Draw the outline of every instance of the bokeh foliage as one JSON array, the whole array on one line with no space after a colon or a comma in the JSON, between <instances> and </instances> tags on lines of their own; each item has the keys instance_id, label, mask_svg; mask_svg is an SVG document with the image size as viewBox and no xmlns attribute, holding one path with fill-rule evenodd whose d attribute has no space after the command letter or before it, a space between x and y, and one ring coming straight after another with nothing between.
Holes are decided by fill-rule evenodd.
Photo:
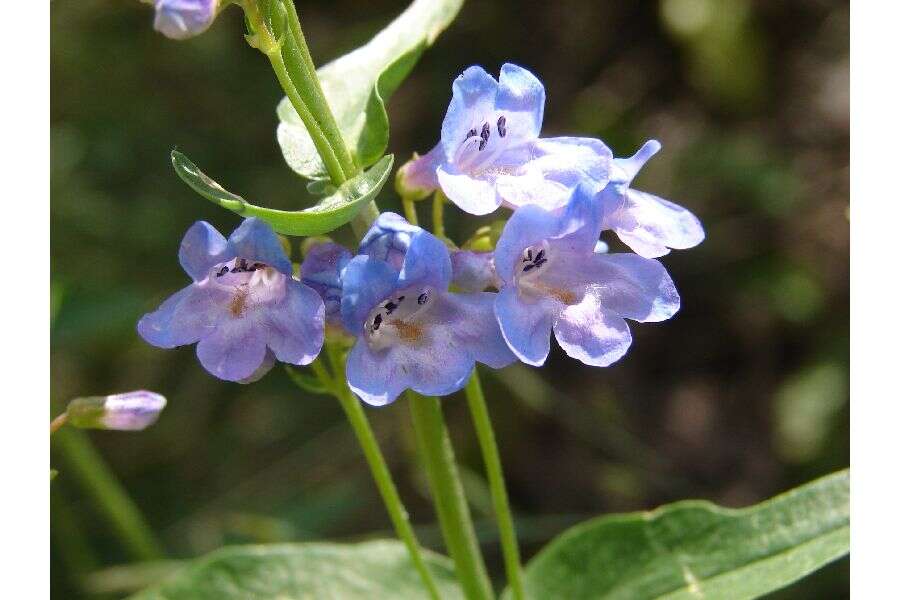
<instances>
[{"instance_id":1,"label":"bokeh foliage","mask_svg":"<svg viewBox=\"0 0 900 600\"><path fill-rule=\"evenodd\" d=\"M543 371L513 366L485 380L526 558L568 525L605 512L643 509L683 498L705 498L733 507L751 503L848 464L848 6L843 2L785 3L701 0L624 3L577 0L555 3L505 1L468 3L387 106L391 119L390 150L400 162L435 143L454 77L470 63L495 71L505 60L522 64L542 76L549 94L544 132L602 136L618 154L630 154L646 137L658 137L665 148L643 171L635 186L673 199L700 215L709 236L699 248L664 258L683 295L683 310L674 320L653 328L636 328L634 349L612 369L590 369L554 354ZM228 543L359 539L386 534L391 528L338 405L330 398L299 392L280 369L248 388L211 379L196 363L191 347L165 352L141 343L133 328L138 317L187 281L175 258L177 243L192 221L204 218L227 232L238 220L185 187L170 168L169 151L179 147L224 185L272 208L298 209L312 202L303 181L287 168L275 141L276 106L282 95L263 56L243 44L239 11L228 10L203 37L182 44L166 40L150 29L150 11L136 2L58 0L51 5L51 121L52 399L57 408L76 395L105 394L143 387L164 393L171 401L158 425L140 434L91 433L93 440L174 558L196 556ZM142 571L100 571L134 559L97 512L59 448L54 449L52 570L54 598L95 598L157 579L167 564L150 565ZM402 9L404 2L304 1L299 8L314 56L320 64L363 43ZM426 546L441 549L420 470L412 459L407 407L402 402L369 412ZM463 403L450 400L445 407L493 571L502 572L477 446ZM835 598L847 596L846 560L778 594L785 598ZM462 242L483 222L448 210L449 233ZM380 204L396 208L388 188Z\"/></svg>"}]
</instances>

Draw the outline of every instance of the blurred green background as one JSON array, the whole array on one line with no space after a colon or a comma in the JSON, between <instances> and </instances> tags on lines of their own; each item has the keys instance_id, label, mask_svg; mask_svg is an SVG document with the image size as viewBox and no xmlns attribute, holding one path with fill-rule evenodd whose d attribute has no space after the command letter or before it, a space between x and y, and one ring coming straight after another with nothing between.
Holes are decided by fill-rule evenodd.
<instances>
[{"instance_id":1,"label":"blurred green background","mask_svg":"<svg viewBox=\"0 0 900 600\"><path fill-rule=\"evenodd\" d=\"M606 512L639 510L686 497L706 498L730 506L747 505L848 464L849 260L848 198L849 130L848 3L827 1L665 0L658 2L470 2L391 101L392 151L402 160L435 144L455 75L474 62L495 73L506 60L534 69L549 90L544 134L601 136L619 155L631 154L646 138L657 137L665 148L642 172L635 186L684 204L703 219L708 238L700 247L663 258L681 292L683 309L670 323L633 327L636 342L626 357L610 369L590 369L555 352L541 371L519 365L484 375L526 558L570 524ZM51 69L52 401L56 412L71 397L146 388L163 393L171 402L157 425L142 433L96 432L89 436L173 558L194 557L228 543L323 539L348 540L390 535L390 525L337 401L297 391L280 368L250 387L224 383L203 372L190 347L165 352L142 343L134 332L137 319L188 281L176 262L177 244L192 221L205 218L227 233L238 219L194 195L173 173L169 151L179 147L227 188L270 207L296 207L308 202L303 182L286 167L274 138L279 88L263 56L243 43L240 11L228 9L207 34L186 43L169 42L151 29L152 10L136 1L56 0L51 5ZM52 486L52 581L54 598L112 598L157 577L160 571L106 570L141 556L108 525L82 476L84 437L68 432L53 440L53 466L61 471ZM404 1L309 0L297 3L314 57L320 64L361 44L402 9ZM414 462L407 405L367 410L425 545L442 548L421 473ZM480 459L464 401L451 396L445 408L489 562L496 577L503 573ZM780 598L841 598L849 596L846 559L774 596ZM481 222L448 209L449 229L460 242ZM397 206L390 188L380 200L383 209Z\"/></svg>"}]
</instances>

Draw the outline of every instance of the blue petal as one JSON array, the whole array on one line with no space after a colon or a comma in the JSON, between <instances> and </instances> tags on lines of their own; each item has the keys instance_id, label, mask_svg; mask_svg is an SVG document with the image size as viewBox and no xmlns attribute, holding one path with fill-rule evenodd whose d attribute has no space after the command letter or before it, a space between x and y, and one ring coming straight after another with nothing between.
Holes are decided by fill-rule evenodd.
<instances>
[{"instance_id":1,"label":"blue petal","mask_svg":"<svg viewBox=\"0 0 900 600\"><path fill-rule=\"evenodd\" d=\"M523 137L535 137L539 135L542 124L545 100L545 92L543 84L530 72L523 68L513 64L507 63L502 66L499 79L499 86L496 97L496 110L503 112L525 113L528 119L517 119L517 123L527 123L529 131L519 134Z\"/></svg>"},{"instance_id":2,"label":"blue petal","mask_svg":"<svg viewBox=\"0 0 900 600\"><path fill-rule=\"evenodd\" d=\"M228 240L229 248L234 256L264 263L273 267L282 273L290 277L292 272L291 263L285 253L278 236L266 222L256 218L248 218L232 233Z\"/></svg>"},{"instance_id":3,"label":"blue petal","mask_svg":"<svg viewBox=\"0 0 900 600\"><path fill-rule=\"evenodd\" d=\"M216 264L230 260L233 256L225 256L227 244L226 239L210 224L204 221L198 221L193 224L186 233L179 248L179 261L183 269L195 281L201 281L207 277L210 271Z\"/></svg>"},{"instance_id":4,"label":"blue petal","mask_svg":"<svg viewBox=\"0 0 900 600\"><path fill-rule=\"evenodd\" d=\"M444 166L438 166L437 171L437 176L441 189L448 198L463 211L476 215L483 215L491 213L501 205L502 201L497 192L497 188L494 181L488 178L476 178L464 173L457 173L451 170L447 170Z\"/></svg>"},{"instance_id":5,"label":"blue petal","mask_svg":"<svg viewBox=\"0 0 900 600\"><path fill-rule=\"evenodd\" d=\"M208 372L221 379L229 381L241 381L251 378L265 362L267 352L264 328L252 318L239 318L222 320L215 329L199 341L196 352L201 363Z\"/></svg>"},{"instance_id":6,"label":"blue petal","mask_svg":"<svg viewBox=\"0 0 900 600\"><path fill-rule=\"evenodd\" d=\"M182 40L200 34L208 28L214 19L217 4L217 0L156 0L155 5L156 13L154 23L154 28L171 39Z\"/></svg>"},{"instance_id":7,"label":"blue petal","mask_svg":"<svg viewBox=\"0 0 900 600\"><path fill-rule=\"evenodd\" d=\"M295 280L290 279L286 283L285 297L277 304L266 310L266 343L279 361L296 365L310 364L320 352L324 339L324 309L322 300L313 289Z\"/></svg>"},{"instance_id":8,"label":"blue petal","mask_svg":"<svg viewBox=\"0 0 900 600\"><path fill-rule=\"evenodd\" d=\"M346 367L346 376L348 384L352 391L366 403L376 406L382 406L394 401L399 394L410 387L413 377L412 371L402 369L395 357L397 349L392 349L372 353L364 339L358 339L348 356Z\"/></svg>"},{"instance_id":9,"label":"blue petal","mask_svg":"<svg viewBox=\"0 0 900 600\"><path fill-rule=\"evenodd\" d=\"M624 201L616 211L604 218L604 229L613 229L619 238L633 250L644 257L653 258L667 254L670 248L683 249L694 247L703 241L705 234L701 223L697 217L686 209L669 201L638 190L628 189L624 195Z\"/></svg>"},{"instance_id":10,"label":"blue petal","mask_svg":"<svg viewBox=\"0 0 900 600\"><path fill-rule=\"evenodd\" d=\"M402 268L404 257L414 237L424 232L422 228L410 224L400 215L390 212L384 212L377 218L361 241L359 247L359 254L368 255L390 264L398 270Z\"/></svg>"},{"instance_id":11,"label":"blue petal","mask_svg":"<svg viewBox=\"0 0 900 600\"><path fill-rule=\"evenodd\" d=\"M608 366L623 356L631 345L631 334L625 321L613 311L602 306L596 297L587 294L580 304L565 307L554 325L555 337L562 348L569 356L592 366Z\"/></svg>"},{"instance_id":12,"label":"blue petal","mask_svg":"<svg viewBox=\"0 0 900 600\"><path fill-rule=\"evenodd\" d=\"M429 285L442 291L448 288L452 275L452 268L447 247L443 242L427 231L417 227L418 231L413 235L405 255L402 267L398 280L398 287L406 287L414 285Z\"/></svg>"},{"instance_id":13,"label":"blue petal","mask_svg":"<svg viewBox=\"0 0 900 600\"><path fill-rule=\"evenodd\" d=\"M343 290L341 302L341 315L345 327L350 333L357 335L361 334L364 323L370 312L382 300L399 288L397 284L399 273L387 263L366 255L360 255L355 257L348 263L343 272Z\"/></svg>"},{"instance_id":14,"label":"blue petal","mask_svg":"<svg viewBox=\"0 0 900 600\"><path fill-rule=\"evenodd\" d=\"M489 287L500 287L493 265L493 252L475 252L462 250L451 252L451 261L453 273L452 283L456 289L465 292L480 292Z\"/></svg>"},{"instance_id":15,"label":"blue petal","mask_svg":"<svg viewBox=\"0 0 900 600\"><path fill-rule=\"evenodd\" d=\"M471 127L480 122L483 115L493 112L498 89L498 82L480 66L473 66L466 69L453 83L453 95L443 122L441 130L441 142L446 156L453 156L458 146L462 143Z\"/></svg>"},{"instance_id":16,"label":"blue petal","mask_svg":"<svg viewBox=\"0 0 900 600\"><path fill-rule=\"evenodd\" d=\"M441 299L440 309L448 339L447 344L467 350L475 360L496 369L504 367L516 361L516 357L509 348L502 334L494 312L494 304L497 294L485 292L455 294L445 294Z\"/></svg>"},{"instance_id":17,"label":"blue petal","mask_svg":"<svg viewBox=\"0 0 900 600\"><path fill-rule=\"evenodd\" d=\"M589 282L599 284L591 287L591 293L596 294L602 306L624 317L641 322L658 322L671 318L680 308L680 297L669 274L659 261L645 258L629 253L617 253L615 254L595 254L587 261L583 261L583 275Z\"/></svg>"},{"instance_id":18,"label":"blue petal","mask_svg":"<svg viewBox=\"0 0 900 600\"><path fill-rule=\"evenodd\" d=\"M540 241L554 236L558 228L557 218L551 213L536 205L525 205L514 212L506 224L495 248L494 259L496 272L501 279L508 283L513 279L515 266L521 258L522 253L527 247Z\"/></svg>"},{"instance_id":19,"label":"blue petal","mask_svg":"<svg viewBox=\"0 0 900 600\"><path fill-rule=\"evenodd\" d=\"M559 309L559 304L548 300L540 300L533 302L525 302L520 299L514 286L509 285L501 289L495 300L494 311L503 335L509 347L519 359L530 365L541 366L546 361L550 347L550 336L554 320Z\"/></svg>"},{"instance_id":20,"label":"blue petal","mask_svg":"<svg viewBox=\"0 0 900 600\"><path fill-rule=\"evenodd\" d=\"M429 194L438 188L439 184L437 177L437 166L447 161L442 146L439 142L432 150L422 156L414 155L412 159L399 168L396 177L395 185L398 192L401 196L417 200L424 199Z\"/></svg>"},{"instance_id":21,"label":"blue petal","mask_svg":"<svg viewBox=\"0 0 900 600\"><path fill-rule=\"evenodd\" d=\"M229 296L219 289L191 284L168 298L156 311L144 315L137 324L137 331L142 338L152 345L162 348L169 348L194 343L211 331L224 316Z\"/></svg>"},{"instance_id":22,"label":"blue petal","mask_svg":"<svg viewBox=\"0 0 900 600\"><path fill-rule=\"evenodd\" d=\"M641 148L630 157L626 158L618 158L614 160L614 165L618 172L614 180L617 182L629 183L634 179L645 163L657 153L661 148L661 144L656 140L651 139L644 143Z\"/></svg>"}]
</instances>

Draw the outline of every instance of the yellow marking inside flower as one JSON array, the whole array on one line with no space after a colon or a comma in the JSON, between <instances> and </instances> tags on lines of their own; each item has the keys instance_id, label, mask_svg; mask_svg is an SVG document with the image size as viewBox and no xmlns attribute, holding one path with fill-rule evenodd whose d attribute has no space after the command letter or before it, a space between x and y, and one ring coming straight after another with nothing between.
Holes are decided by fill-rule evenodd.
<instances>
[{"instance_id":1,"label":"yellow marking inside flower","mask_svg":"<svg viewBox=\"0 0 900 600\"><path fill-rule=\"evenodd\" d=\"M229 304L229 311L233 317L238 317L242 315L247 306L247 301L249 294L248 290L243 287L239 287Z\"/></svg>"},{"instance_id":2,"label":"yellow marking inside flower","mask_svg":"<svg viewBox=\"0 0 900 600\"><path fill-rule=\"evenodd\" d=\"M424 332L420 326L400 320L398 320L392 323L393 327L396 328L399 338L404 341L410 343L415 343L420 342Z\"/></svg>"},{"instance_id":3,"label":"yellow marking inside flower","mask_svg":"<svg viewBox=\"0 0 900 600\"><path fill-rule=\"evenodd\" d=\"M569 290L562 289L547 285L540 282L536 282L534 283L529 283L529 286L537 289L549 296L555 298L562 303L569 306L577 304L579 300L577 294Z\"/></svg>"}]
</instances>

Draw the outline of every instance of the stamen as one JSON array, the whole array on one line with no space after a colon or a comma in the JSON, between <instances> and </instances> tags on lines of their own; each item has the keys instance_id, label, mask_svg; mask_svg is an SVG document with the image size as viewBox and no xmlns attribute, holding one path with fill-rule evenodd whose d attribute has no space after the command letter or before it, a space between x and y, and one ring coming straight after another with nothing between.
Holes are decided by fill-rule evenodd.
<instances>
[{"instance_id":1,"label":"stamen","mask_svg":"<svg viewBox=\"0 0 900 600\"><path fill-rule=\"evenodd\" d=\"M229 272L229 266L225 265L221 267L221 269L216 273L216 277L221 277Z\"/></svg>"},{"instance_id":2,"label":"stamen","mask_svg":"<svg viewBox=\"0 0 900 600\"><path fill-rule=\"evenodd\" d=\"M373 323L372 329L373 331L377 331L379 329L382 322L382 317L380 313L375 316Z\"/></svg>"},{"instance_id":3,"label":"stamen","mask_svg":"<svg viewBox=\"0 0 900 600\"><path fill-rule=\"evenodd\" d=\"M399 306L392 301L388 301L384 306L384 307L387 311L388 316L389 315Z\"/></svg>"},{"instance_id":4,"label":"stamen","mask_svg":"<svg viewBox=\"0 0 900 600\"><path fill-rule=\"evenodd\" d=\"M418 296L418 297L417 301L419 305L423 305L428 301L428 297L427 293L423 293Z\"/></svg>"},{"instance_id":5,"label":"stamen","mask_svg":"<svg viewBox=\"0 0 900 600\"><path fill-rule=\"evenodd\" d=\"M505 137L507 131L506 128L506 117L502 115L497 119L497 129L499 134L501 138Z\"/></svg>"},{"instance_id":6,"label":"stamen","mask_svg":"<svg viewBox=\"0 0 900 600\"><path fill-rule=\"evenodd\" d=\"M490 127L488 123L484 123L482 127L480 135L481 139L478 148L479 151L483 150L489 139L490 135Z\"/></svg>"},{"instance_id":7,"label":"stamen","mask_svg":"<svg viewBox=\"0 0 900 600\"><path fill-rule=\"evenodd\" d=\"M467 140L468 139L475 136L477 132L475 128L473 128L469 130L465 139Z\"/></svg>"}]
</instances>

